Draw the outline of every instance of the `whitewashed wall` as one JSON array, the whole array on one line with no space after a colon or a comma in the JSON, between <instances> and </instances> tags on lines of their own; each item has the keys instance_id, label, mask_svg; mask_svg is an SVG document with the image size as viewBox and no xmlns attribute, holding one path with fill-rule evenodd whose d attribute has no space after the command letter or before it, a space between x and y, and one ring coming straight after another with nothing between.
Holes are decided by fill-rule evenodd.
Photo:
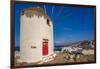
<instances>
[{"instance_id":1,"label":"whitewashed wall","mask_svg":"<svg viewBox=\"0 0 100 69\"><path fill-rule=\"evenodd\" d=\"M42 54L42 47L43 39L47 39L49 40L48 45L48 52L49 50L48 55L53 54L53 27L51 22L50 21L51 26L50 28L47 24L47 18L44 18L44 16L39 17L36 15L32 16L31 18L26 16L27 15L22 15L21 18L20 29L21 27L20 34L20 50L21 54L20 57L21 55L21 60L25 62L36 62L42 59L43 55ZM31 48L31 46L36 46L36 48Z\"/></svg>"}]
</instances>

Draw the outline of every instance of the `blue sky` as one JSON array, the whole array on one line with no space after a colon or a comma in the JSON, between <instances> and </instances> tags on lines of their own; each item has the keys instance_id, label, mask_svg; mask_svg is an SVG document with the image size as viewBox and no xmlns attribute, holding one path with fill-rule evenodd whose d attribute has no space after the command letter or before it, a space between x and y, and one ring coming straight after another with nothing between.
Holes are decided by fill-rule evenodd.
<instances>
[{"instance_id":1,"label":"blue sky","mask_svg":"<svg viewBox=\"0 0 100 69\"><path fill-rule=\"evenodd\" d=\"M14 17L15 21L14 19L15 23L15 46L19 46L20 44L20 15L23 9L25 8L34 7L32 8L36 7L40 7L43 8L45 12L52 20L54 28L54 43L64 43L73 42L85 40L93 40L94 38L94 18L95 20L94 16L95 8L91 7L85 8L87 7L79 7L71 6L65 5L67 6L49 5L45 4L45 5L43 4L39 5L32 3L34 4L15 4L15 8L14 11L15 15Z\"/></svg>"}]
</instances>

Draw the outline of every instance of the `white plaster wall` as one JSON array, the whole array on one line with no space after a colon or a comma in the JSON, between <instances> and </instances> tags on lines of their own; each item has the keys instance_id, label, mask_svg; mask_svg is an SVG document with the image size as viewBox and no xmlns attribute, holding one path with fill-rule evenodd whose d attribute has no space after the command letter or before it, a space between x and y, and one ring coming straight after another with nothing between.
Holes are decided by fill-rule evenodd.
<instances>
[{"instance_id":1,"label":"white plaster wall","mask_svg":"<svg viewBox=\"0 0 100 69\"><path fill-rule=\"evenodd\" d=\"M53 32L54 28L53 30L53 24L51 20L50 25L51 23L50 35L50 41L51 41L49 46L50 46L49 54L53 54L54 52L54 38L53 34L54 30Z\"/></svg>"},{"instance_id":2,"label":"white plaster wall","mask_svg":"<svg viewBox=\"0 0 100 69\"><path fill-rule=\"evenodd\" d=\"M49 50L48 54L49 56L52 52L53 54L53 32L52 34L53 30L52 23L50 28L47 24L47 19L43 17L43 16L38 18L38 16L36 16L36 15L30 18L28 17L25 16L27 15L22 15L21 17L20 32L20 49L21 55L20 53L21 59L21 60L25 62L30 62L28 63L32 62L36 62L42 59L43 55L42 57L42 45L43 39L49 39L49 45L48 43L49 47L48 50ZM31 44L32 46L36 46L36 48L32 49L34 48L31 48Z\"/></svg>"}]
</instances>

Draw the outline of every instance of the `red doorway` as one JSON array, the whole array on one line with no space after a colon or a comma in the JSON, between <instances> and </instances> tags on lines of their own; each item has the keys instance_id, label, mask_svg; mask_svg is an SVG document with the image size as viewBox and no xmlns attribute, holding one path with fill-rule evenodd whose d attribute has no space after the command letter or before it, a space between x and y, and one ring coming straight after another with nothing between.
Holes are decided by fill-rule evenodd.
<instances>
[{"instance_id":1,"label":"red doorway","mask_svg":"<svg viewBox=\"0 0 100 69\"><path fill-rule=\"evenodd\" d=\"M48 42L46 41L44 42L43 43L42 50L42 54L43 56L48 55Z\"/></svg>"}]
</instances>

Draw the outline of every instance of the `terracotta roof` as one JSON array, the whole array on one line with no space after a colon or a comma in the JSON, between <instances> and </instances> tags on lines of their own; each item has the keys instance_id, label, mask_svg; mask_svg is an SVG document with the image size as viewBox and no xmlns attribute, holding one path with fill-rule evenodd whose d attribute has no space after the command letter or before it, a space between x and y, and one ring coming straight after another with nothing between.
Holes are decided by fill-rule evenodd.
<instances>
[{"instance_id":1,"label":"terracotta roof","mask_svg":"<svg viewBox=\"0 0 100 69\"><path fill-rule=\"evenodd\" d=\"M28 8L24 9L22 13L20 14L23 15L25 14L27 17L31 17L35 15L41 16L45 16L43 17L47 18L51 20L49 16L46 14L45 13L43 9L39 7L35 7L37 8Z\"/></svg>"}]
</instances>

